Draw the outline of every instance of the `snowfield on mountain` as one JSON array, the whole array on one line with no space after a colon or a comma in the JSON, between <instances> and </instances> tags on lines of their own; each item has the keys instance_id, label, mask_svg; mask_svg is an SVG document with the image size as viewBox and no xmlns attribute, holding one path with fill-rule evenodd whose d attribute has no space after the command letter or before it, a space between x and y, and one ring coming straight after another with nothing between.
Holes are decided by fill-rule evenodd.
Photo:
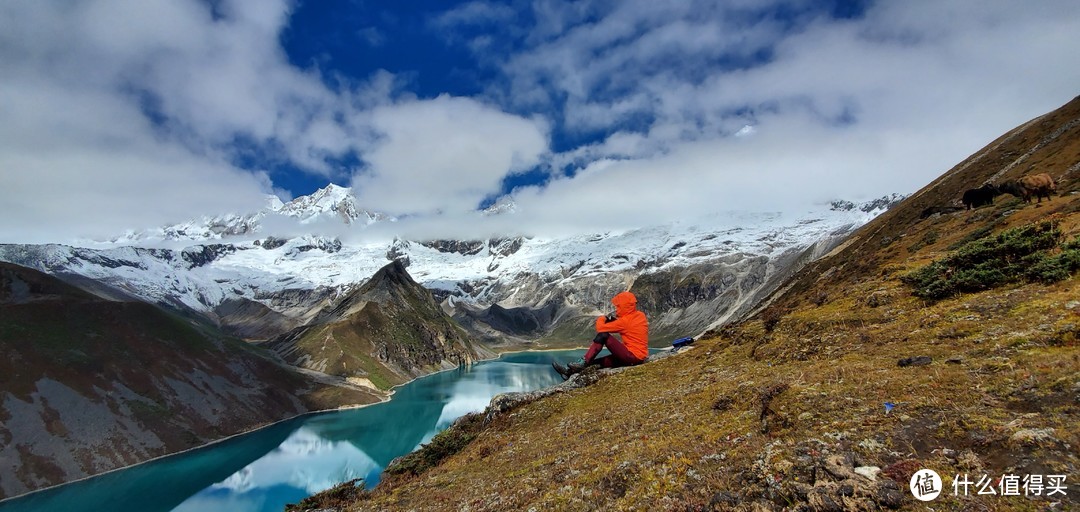
<instances>
[{"instance_id":1,"label":"snowfield on mountain","mask_svg":"<svg viewBox=\"0 0 1080 512\"><path fill-rule=\"evenodd\" d=\"M734 313L731 303L743 303L775 273L785 270L776 262L812 247L817 255L900 199L899 195L857 205L843 200L802 215L739 213L717 214L696 220L615 232L562 237L511 237L471 240L347 242L313 233L285 239L269 231L274 218L290 217L315 226L330 222L362 232L365 226L394 219L358 208L349 189L333 185L285 204L271 200L263 211L244 215L225 215L127 235L109 243L114 247L92 249L59 245L0 245L0 259L54 274L87 278L148 301L212 315L217 307L230 300L254 301L288 317L341 297L393 260L402 260L413 278L430 290L454 312L492 307L541 309L553 302L587 314L606 307L606 298L640 276L705 266L751 267L744 275L718 275L696 299L715 301L729 287L739 292L691 321L673 320L672 329L701 331L719 318L707 316L723 309ZM315 295L306 304L282 298L298 292ZM512 208L500 203L498 215L513 215ZM183 248L153 248L157 245L179 245Z\"/></svg>"}]
</instances>

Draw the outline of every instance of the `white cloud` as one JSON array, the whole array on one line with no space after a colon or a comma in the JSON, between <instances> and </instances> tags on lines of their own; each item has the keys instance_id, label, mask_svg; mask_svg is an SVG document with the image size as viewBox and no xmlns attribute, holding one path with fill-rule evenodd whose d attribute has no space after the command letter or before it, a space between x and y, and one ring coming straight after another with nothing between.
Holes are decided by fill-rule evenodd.
<instances>
[{"instance_id":1,"label":"white cloud","mask_svg":"<svg viewBox=\"0 0 1080 512\"><path fill-rule=\"evenodd\" d=\"M411 98L400 78L385 71L327 80L320 69L291 66L279 41L295 3L284 0L217 2L215 12L201 0L97 0L71 3L16 1L0 3L0 205L0 241L65 241L75 236L106 235L209 214L258 208L263 193L281 190L264 171L234 166L238 153L252 153L339 181L350 176L363 207L408 215L397 227L447 233L492 230L599 229L678 219L689 209L782 209L838 197L854 199L913 191L1009 129L1076 96L1080 67L1070 65L1080 44L1080 4L1070 0L1024 3L1002 0L876 2L858 19L833 20L808 0L764 2L647 0L513 3L471 2L433 19L428 27L475 51L483 69L501 72L482 97ZM506 175L536 166L554 171L551 182L515 191L518 215L478 222L470 210L498 191ZM548 140L584 140L552 155ZM365 26L371 44L385 43L379 26ZM354 155L365 163L358 172L340 167ZM769 5L784 4L786 16L769 15ZM579 168L573 177L560 176L566 165Z\"/></svg>"},{"instance_id":2,"label":"white cloud","mask_svg":"<svg viewBox=\"0 0 1080 512\"><path fill-rule=\"evenodd\" d=\"M578 163L584 170L575 176L518 192L516 199L523 215L549 225L632 225L680 218L687 208L745 208L779 210L835 198L868 198L892 192L912 192L1014 126L1057 107L1077 95L1080 68L1067 65L1080 42L1080 3L1061 1L1029 5L1010 2L927 2L882 2L871 6L864 19L838 20L810 11L795 20L794 29L781 30L781 20L764 17L747 27L741 10L721 8L704 17L699 6L650 4L657 9L638 9L633 3L588 2L596 19L580 17L581 3L549 19L577 21L541 22L535 28L534 47L506 58L507 88L523 110L565 97L564 131L580 127L612 133L606 140L553 155L555 164ZM770 58L747 65L746 58L766 49ZM645 127L627 125L649 119Z\"/></svg>"},{"instance_id":3,"label":"white cloud","mask_svg":"<svg viewBox=\"0 0 1080 512\"><path fill-rule=\"evenodd\" d=\"M0 7L0 92L0 107L6 113L0 125L0 201L18 211L0 219L0 242L70 241L77 237L103 237L210 214L258 209L266 192L284 195L265 172L239 168L231 162L240 155L287 162L331 179L349 177L334 161L357 154L368 166L357 177L357 194L372 207L396 213L469 210L497 191L505 174L535 166L548 149L545 122L503 113L472 99L444 97L428 100L392 100L402 83L383 70L368 77L340 77L337 91L326 86L317 70L302 70L290 65L277 39L288 22L291 2L223 1L215 12L197 0L100 0L67 6L41 2L7 3ZM495 18L506 13L497 9L478 13Z\"/></svg>"},{"instance_id":4,"label":"white cloud","mask_svg":"<svg viewBox=\"0 0 1080 512\"><path fill-rule=\"evenodd\" d=\"M378 47L383 45L386 41L386 37L384 33L376 27L366 27L361 29L357 30L357 35L369 45L373 47Z\"/></svg>"},{"instance_id":5,"label":"white cloud","mask_svg":"<svg viewBox=\"0 0 1080 512\"><path fill-rule=\"evenodd\" d=\"M462 26L491 24L496 23L505 23L515 18L516 14L513 7L503 4L478 1L472 1L455 7L437 16L432 20L435 26L445 29L455 29Z\"/></svg>"},{"instance_id":6,"label":"white cloud","mask_svg":"<svg viewBox=\"0 0 1080 512\"><path fill-rule=\"evenodd\" d=\"M432 100L420 100L379 107L372 112L372 126L382 136L365 155L368 168L353 179L354 194L365 207L398 215L474 210L484 198L499 192L502 180L509 172L526 170L538 164L547 147L545 128L542 123L508 114L470 99L441 96Z\"/></svg>"},{"instance_id":7,"label":"white cloud","mask_svg":"<svg viewBox=\"0 0 1080 512\"><path fill-rule=\"evenodd\" d=\"M68 241L77 236L114 235L126 229L135 229L262 205L262 194L279 191L259 170L242 169L231 163L239 156L257 156L269 161L286 162L327 177L343 174L327 162L356 151L372 140L363 111L387 100L394 89L394 78L383 72L345 85L338 92L327 88L316 70L301 70L289 64L277 38L289 19L292 2L228 0L211 6L198 0L98 0L86 2L5 2L0 8L0 131L0 204L20 206L0 220L0 242L37 241Z\"/></svg>"}]
</instances>

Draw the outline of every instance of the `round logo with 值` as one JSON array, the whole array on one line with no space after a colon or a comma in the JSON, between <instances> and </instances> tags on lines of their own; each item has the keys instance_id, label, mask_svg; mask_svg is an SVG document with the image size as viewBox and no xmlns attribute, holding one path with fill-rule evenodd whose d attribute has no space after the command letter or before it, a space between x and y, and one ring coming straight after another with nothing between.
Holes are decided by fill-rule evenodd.
<instances>
[{"instance_id":1,"label":"round logo with \u503c","mask_svg":"<svg viewBox=\"0 0 1080 512\"><path fill-rule=\"evenodd\" d=\"M942 491L942 487L943 483L941 478L935 471L928 469L921 469L912 476L909 487L913 496L920 501L931 501L937 498Z\"/></svg>"}]
</instances>

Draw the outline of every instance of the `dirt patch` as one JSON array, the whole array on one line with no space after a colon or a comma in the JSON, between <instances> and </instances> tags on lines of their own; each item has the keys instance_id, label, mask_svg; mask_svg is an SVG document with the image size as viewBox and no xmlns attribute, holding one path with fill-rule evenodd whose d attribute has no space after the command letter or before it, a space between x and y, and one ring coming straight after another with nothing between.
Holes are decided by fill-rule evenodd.
<instances>
[{"instance_id":1,"label":"dirt patch","mask_svg":"<svg viewBox=\"0 0 1080 512\"><path fill-rule=\"evenodd\" d=\"M59 412L48 405L48 402L42 397L42 412L41 417L46 429L46 431L55 436L65 436L69 433L61 420Z\"/></svg>"},{"instance_id":2,"label":"dirt patch","mask_svg":"<svg viewBox=\"0 0 1080 512\"><path fill-rule=\"evenodd\" d=\"M598 484L599 490L614 499L622 498L637 480L638 472L637 466L633 462L624 461L602 477Z\"/></svg>"},{"instance_id":3,"label":"dirt patch","mask_svg":"<svg viewBox=\"0 0 1080 512\"><path fill-rule=\"evenodd\" d=\"M31 452L30 448L24 445L20 445L16 447L22 463L16 471L16 477L28 488L34 488L41 487L43 483L54 482L59 482L64 476L64 472L62 468L53 462L50 458L37 455Z\"/></svg>"},{"instance_id":4,"label":"dirt patch","mask_svg":"<svg viewBox=\"0 0 1080 512\"><path fill-rule=\"evenodd\" d=\"M773 429L789 427L792 423L785 416L778 413L769 406L776 397L787 390L790 386L786 383L777 383L769 386L761 390L759 394L760 411L759 415L759 419L761 423L761 433L767 434Z\"/></svg>"}]
</instances>

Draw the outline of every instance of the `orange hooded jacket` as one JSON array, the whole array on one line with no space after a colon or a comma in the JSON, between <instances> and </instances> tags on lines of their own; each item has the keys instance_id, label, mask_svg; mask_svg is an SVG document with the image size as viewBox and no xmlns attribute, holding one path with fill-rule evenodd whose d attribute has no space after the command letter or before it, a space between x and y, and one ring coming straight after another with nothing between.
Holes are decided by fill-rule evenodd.
<instances>
[{"instance_id":1,"label":"orange hooded jacket","mask_svg":"<svg viewBox=\"0 0 1080 512\"><path fill-rule=\"evenodd\" d=\"M617 320L608 322L604 316L598 317L596 321L596 332L617 333L621 335L623 343L630 352L641 359L648 356L648 321L644 313L636 309L637 300L633 294L627 291L615 295L611 301L616 308Z\"/></svg>"}]
</instances>

